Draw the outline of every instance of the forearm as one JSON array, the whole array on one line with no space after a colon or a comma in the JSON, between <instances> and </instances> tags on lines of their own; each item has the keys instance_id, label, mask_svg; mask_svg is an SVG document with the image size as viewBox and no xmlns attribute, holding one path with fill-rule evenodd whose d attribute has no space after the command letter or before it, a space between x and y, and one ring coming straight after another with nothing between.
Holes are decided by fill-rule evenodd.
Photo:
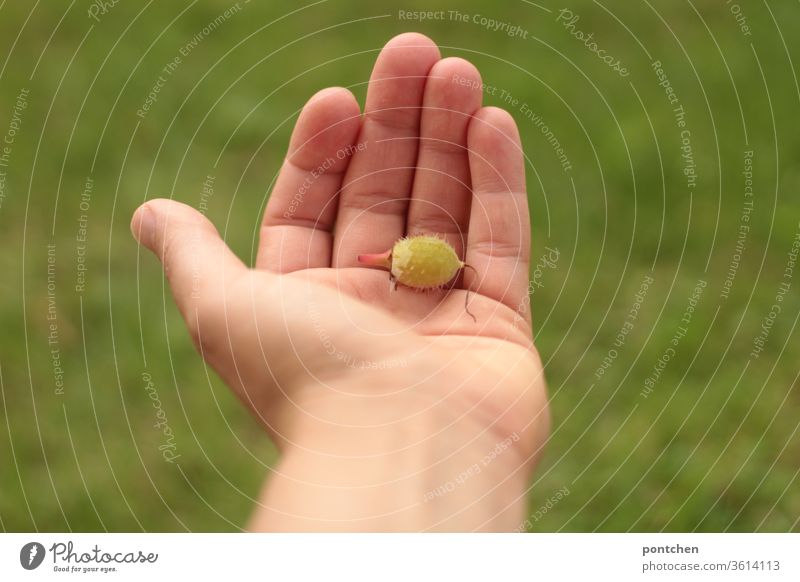
<instances>
[{"instance_id":1,"label":"forearm","mask_svg":"<svg viewBox=\"0 0 800 582\"><path fill-rule=\"evenodd\" d=\"M524 519L528 466L514 446L521 435L499 433L474 416L455 410L445 402L420 401L414 408L393 406L382 398L353 401L344 396L327 402L318 416L308 409L284 441L282 459L266 483L250 526L254 530L281 531L435 531L516 530ZM329 423L319 417L340 417L338 423ZM334 409L346 404L347 410L342 414Z\"/></svg>"}]
</instances>

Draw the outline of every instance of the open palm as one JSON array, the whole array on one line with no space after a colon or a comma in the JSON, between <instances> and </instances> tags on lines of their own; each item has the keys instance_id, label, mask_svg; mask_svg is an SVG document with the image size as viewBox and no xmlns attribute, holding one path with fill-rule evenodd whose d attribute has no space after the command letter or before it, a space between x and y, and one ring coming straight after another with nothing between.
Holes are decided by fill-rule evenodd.
<instances>
[{"instance_id":1,"label":"open palm","mask_svg":"<svg viewBox=\"0 0 800 582\"><path fill-rule=\"evenodd\" d=\"M501 438L513 433L522 435L520 464L527 466L546 437L547 423L542 369L531 340L528 288L530 235L522 149L512 116L498 108L482 107L481 77L473 64L458 58L441 59L437 46L423 35L408 33L392 39L376 59L363 114L351 92L337 87L319 92L305 106L294 129L288 154L265 210L255 270L245 267L229 250L206 219L185 205L163 200L148 201L134 216L133 233L162 259L177 302L204 357L270 429L277 441L296 439L292 427L298 417L309 414L333 424L373 424L376 418L358 419L358 404L314 407L321 393L335 393L337 398L386 396L382 423L400 422L410 409L389 404L403 398L419 398L415 407L452 406L451 418L467 415ZM424 233L442 236L470 266L450 288L425 293L402 287L392 292L387 271L359 266L357 255L387 251L400 237ZM476 322L465 312L465 293Z\"/></svg>"}]
</instances>

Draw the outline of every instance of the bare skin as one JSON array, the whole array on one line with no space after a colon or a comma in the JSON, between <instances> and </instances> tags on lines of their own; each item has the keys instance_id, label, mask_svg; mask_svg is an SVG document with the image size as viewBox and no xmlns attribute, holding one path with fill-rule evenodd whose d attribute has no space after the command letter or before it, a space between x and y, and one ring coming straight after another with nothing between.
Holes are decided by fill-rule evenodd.
<instances>
[{"instance_id":1,"label":"bare skin","mask_svg":"<svg viewBox=\"0 0 800 582\"><path fill-rule=\"evenodd\" d=\"M263 218L256 268L248 268L228 249L209 220L188 206L169 200L151 200L137 210L131 223L134 236L161 260L178 306L199 352L258 418L281 450L281 460L266 482L248 528L269 531L514 531L525 521L526 487L548 433L549 423L542 365L531 339L530 315L527 306L530 236L523 158L517 127L508 112L482 105L479 73L471 63L457 58L442 59L433 41L410 32L391 39L376 60L363 114L351 92L337 87L321 91L306 104L295 126L287 157ZM385 251L401 236L424 233L443 235L475 270L465 271L452 290L421 293L401 287L391 292L386 271L359 266L357 255ZM463 310L467 289L476 322Z\"/></svg>"}]
</instances>

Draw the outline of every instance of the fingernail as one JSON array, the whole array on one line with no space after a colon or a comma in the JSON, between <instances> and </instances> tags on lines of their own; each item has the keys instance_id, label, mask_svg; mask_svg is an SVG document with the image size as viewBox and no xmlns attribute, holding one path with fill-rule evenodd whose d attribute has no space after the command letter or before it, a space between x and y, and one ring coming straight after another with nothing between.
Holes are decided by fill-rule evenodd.
<instances>
[{"instance_id":1,"label":"fingernail","mask_svg":"<svg viewBox=\"0 0 800 582\"><path fill-rule=\"evenodd\" d=\"M138 209L134 215L131 225L131 230L134 237L139 243L152 250L155 235L156 223L154 214L148 206L144 205Z\"/></svg>"}]
</instances>

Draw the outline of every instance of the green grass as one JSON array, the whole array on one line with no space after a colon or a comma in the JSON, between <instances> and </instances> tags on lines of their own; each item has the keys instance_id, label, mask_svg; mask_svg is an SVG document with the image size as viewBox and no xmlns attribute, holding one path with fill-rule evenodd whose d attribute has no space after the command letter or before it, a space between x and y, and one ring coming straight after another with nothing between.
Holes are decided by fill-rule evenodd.
<instances>
[{"instance_id":1,"label":"green grass","mask_svg":"<svg viewBox=\"0 0 800 582\"><path fill-rule=\"evenodd\" d=\"M546 270L533 298L537 342L546 362L554 415L554 433L530 493L532 512L564 486L570 491L532 527L537 530L799 530L798 460L800 456L797 319L800 307L796 274L759 359L749 355L777 293L799 218L800 136L797 126L799 41L790 28L800 15L796 3L742 3L752 35L744 37L725 3L571 3L577 25L631 70L627 78L615 74L556 21L555 15L526 2L450 2L440 5L522 26L529 38L510 38L472 22L401 22L396 11L427 8L426 2L372 3L332 0L285 17L280 10L249 2L194 48L168 80L144 120L136 115L166 63L229 3L119 3L97 23L65 2L40 3L29 17L30 3L5 2L0 13L0 101L0 133L5 133L19 89L31 90L14 147L0 213L2 424L0 431L0 526L7 530L233 530L243 525L274 455L259 429L195 353L153 258L140 254L127 231L130 214L146 198L169 196L197 207L206 175L217 177L208 213L243 260L252 261L259 216L298 109L313 92L330 84L350 87L362 102L372 61L381 45L395 33L418 29L440 42L444 54L471 58L481 70L486 83L507 91L518 103L487 94L486 103L508 107L518 120L530 165L528 175L536 259L545 245L561 250L558 268ZM660 59L684 108L699 178L695 190L687 191L675 117L650 65ZM720 297L737 240L743 199L743 155L754 150L754 202L745 249L728 299ZM65 381L64 395L56 396L48 341L47 248L54 243L58 340ZM648 398L639 393L672 338L698 279L708 282L687 332ZM612 365L599 380L594 375L623 324L644 275L654 277L638 318ZM156 413L141 377L150 373L180 454L180 468L161 459ZM94 180L88 217L87 288L76 293L78 217L87 175ZM573 170L564 173L546 136L524 114L523 103L542 117L567 152Z\"/></svg>"}]
</instances>

